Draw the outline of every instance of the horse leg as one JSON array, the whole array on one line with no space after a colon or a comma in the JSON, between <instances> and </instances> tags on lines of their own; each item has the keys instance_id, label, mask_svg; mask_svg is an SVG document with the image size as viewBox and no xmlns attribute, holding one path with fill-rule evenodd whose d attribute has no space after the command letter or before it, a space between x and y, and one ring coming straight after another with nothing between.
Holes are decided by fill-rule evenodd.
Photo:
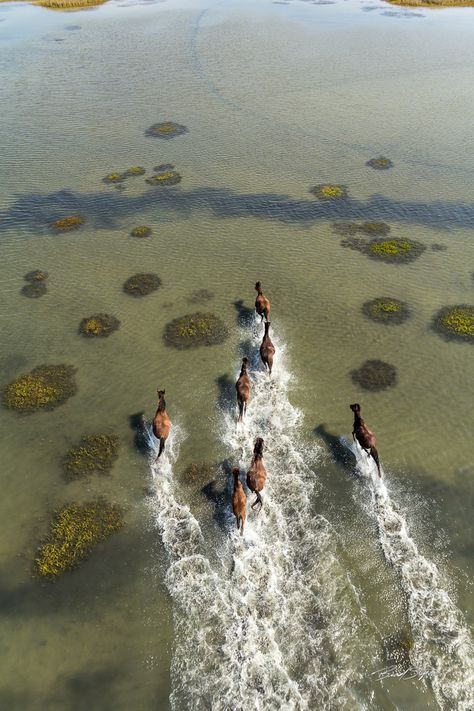
<instances>
[{"instance_id":1,"label":"horse leg","mask_svg":"<svg viewBox=\"0 0 474 711\"><path fill-rule=\"evenodd\" d=\"M260 494L257 490L255 493L256 495L256 499L252 505L251 506L252 510L258 504L260 504L260 508L259 511L260 511L263 505L263 502Z\"/></svg>"}]
</instances>

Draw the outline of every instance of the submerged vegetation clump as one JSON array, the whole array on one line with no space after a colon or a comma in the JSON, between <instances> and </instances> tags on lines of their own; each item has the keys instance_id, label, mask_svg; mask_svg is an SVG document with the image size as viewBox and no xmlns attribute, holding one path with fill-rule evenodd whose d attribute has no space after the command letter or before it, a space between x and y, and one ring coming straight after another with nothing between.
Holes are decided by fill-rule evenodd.
<instances>
[{"instance_id":1,"label":"submerged vegetation clump","mask_svg":"<svg viewBox=\"0 0 474 711\"><path fill-rule=\"evenodd\" d=\"M203 288L205 289L200 289L193 292L186 300L190 303L203 304L214 298L215 294L207 289Z\"/></svg>"},{"instance_id":2,"label":"submerged vegetation clump","mask_svg":"<svg viewBox=\"0 0 474 711\"><path fill-rule=\"evenodd\" d=\"M156 172L161 172L170 170L174 170L175 167L174 164L168 163L164 163L166 164L161 164L154 167L153 170Z\"/></svg>"},{"instance_id":3,"label":"submerged vegetation clump","mask_svg":"<svg viewBox=\"0 0 474 711\"><path fill-rule=\"evenodd\" d=\"M128 294L137 297L145 296L157 290L161 285L161 280L156 273L140 273L129 277L123 285L123 291Z\"/></svg>"},{"instance_id":4,"label":"submerged vegetation clump","mask_svg":"<svg viewBox=\"0 0 474 711\"><path fill-rule=\"evenodd\" d=\"M34 4L47 8L58 10L78 10L82 8L86 8L103 4L108 0L35 0Z\"/></svg>"},{"instance_id":5,"label":"submerged vegetation clump","mask_svg":"<svg viewBox=\"0 0 474 711\"><path fill-rule=\"evenodd\" d=\"M113 315L102 313L92 315L81 320L79 327L79 333L87 337L106 337L119 328L121 322Z\"/></svg>"},{"instance_id":6,"label":"submerged vegetation clump","mask_svg":"<svg viewBox=\"0 0 474 711\"><path fill-rule=\"evenodd\" d=\"M377 322L389 325L397 325L402 323L409 317L410 313L407 304L394 298L384 297L381 297L365 302L362 307L362 313L370 319Z\"/></svg>"},{"instance_id":7,"label":"submerged vegetation clump","mask_svg":"<svg viewBox=\"0 0 474 711\"><path fill-rule=\"evenodd\" d=\"M145 131L145 135L165 139L170 139L188 132L188 127L169 121L154 124Z\"/></svg>"},{"instance_id":8,"label":"submerged vegetation clump","mask_svg":"<svg viewBox=\"0 0 474 711\"><path fill-rule=\"evenodd\" d=\"M143 225L141 225L136 227L131 230L131 236L138 238L144 238L152 235L152 230L149 226Z\"/></svg>"},{"instance_id":9,"label":"submerged vegetation clump","mask_svg":"<svg viewBox=\"0 0 474 711\"><path fill-rule=\"evenodd\" d=\"M434 330L449 340L457 340L474 343L474 306L470 305L456 305L454 306L447 306L440 309L434 318L433 325Z\"/></svg>"},{"instance_id":10,"label":"submerged vegetation clump","mask_svg":"<svg viewBox=\"0 0 474 711\"><path fill-rule=\"evenodd\" d=\"M76 393L77 387L74 377L76 369L72 366L62 364L60 365L40 365L28 373L20 376L7 385L2 391L2 404L7 408L16 410L20 412L34 412L42 409L51 410L67 400Z\"/></svg>"},{"instance_id":11,"label":"submerged vegetation clump","mask_svg":"<svg viewBox=\"0 0 474 711\"><path fill-rule=\"evenodd\" d=\"M145 174L146 172L145 168L141 166L135 166L131 167L126 170L124 175L128 177L140 176Z\"/></svg>"},{"instance_id":12,"label":"submerged vegetation clump","mask_svg":"<svg viewBox=\"0 0 474 711\"><path fill-rule=\"evenodd\" d=\"M395 386L397 378L396 367L381 360L376 359L365 361L360 368L352 371L351 374L352 381L363 389L375 392L383 390Z\"/></svg>"},{"instance_id":13,"label":"submerged vegetation clump","mask_svg":"<svg viewBox=\"0 0 474 711\"><path fill-rule=\"evenodd\" d=\"M53 228L59 232L67 232L79 229L85 222L85 220L80 214L75 214L57 220L53 222Z\"/></svg>"},{"instance_id":14,"label":"submerged vegetation clump","mask_svg":"<svg viewBox=\"0 0 474 711\"><path fill-rule=\"evenodd\" d=\"M181 175L177 172L172 170L168 170L168 171L157 173L153 175L146 179L146 183L153 186L172 185L178 184L182 179Z\"/></svg>"},{"instance_id":15,"label":"submerged vegetation clump","mask_svg":"<svg viewBox=\"0 0 474 711\"><path fill-rule=\"evenodd\" d=\"M347 187L343 185L331 184L322 184L311 187L309 192L321 200L334 200L343 199L348 196L348 192Z\"/></svg>"},{"instance_id":16,"label":"submerged vegetation clump","mask_svg":"<svg viewBox=\"0 0 474 711\"><path fill-rule=\"evenodd\" d=\"M366 165L376 170L387 170L393 167L393 162L388 158L383 156L379 156L371 159L366 162Z\"/></svg>"},{"instance_id":17,"label":"submerged vegetation clump","mask_svg":"<svg viewBox=\"0 0 474 711\"><path fill-rule=\"evenodd\" d=\"M28 298L39 298L47 293L47 285L43 282L38 282L34 283L28 283L23 286L20 293L24 296Z\"/></svg>"},{"instance_id":18,"label":"submerged vegetation clump","mask_svg":"<svg viewBox=\"0 0 474 711\"><path fill-rule=\"evenodd\" d=\"M166 325L163 337L166 344L179 349L184 349L196 347L204 345L207 346L222 343L227 339L229 334L226 326L220 318L211 313L196 313L183 316L173 320Z\"/></svg>"},{"instance_id":19,"label":"submerged vegetation clump","mask_svg":"<svg viewBox=\"0 0 474 711\"><path fill-rule=\"evenodd\" d=\"M393 238L391 239L375 239L369 242L367 246L367 253L370 257L391 263L405 263L413 261L422 254L426 247L422 243L405 238Z\"/></svg>"},{"instance_id":20,"label":"submerged vegetation clump","mask_svg":"<svg viewBox=\"0 0 474 711\"><path fill-rule=\"evenodd\" d=\"M103 178L103 182L107 184L116 184L120 183L124 180L126 176L122 173L117 172L113 172L108 174Z\"/></svg>"},{"instance_id":21,"label":"submerged vegetation clump","mask_svg":"<svg viewBox=\"0 0 474 711\"><path fill-rule=\"evenodd\" d=\"M118 455L118 446L119 440L117 436L100 433L83 437L78 445L73 446L67 453L63 461L63 471L66 478L71 479L81 478L93 473L101 473L108 472L112 467Z\"/></svg>"},{"instance_id":22,"label":"submerged vegetation clump","mask_svg":"<svg viewBox=\"0 0 474 711\"><path fill-rule=\"evenodd\" d=\"M389 225L383 222L377 221L367 221L360 224L355 222L337 222L332 224L333 231L337 234L344 237L353 237L359 232L371 237L380 237L387 236L391 229Z\"/></svg>"},{"instance_id":23,"label":"submerged vegetation clump","mask_svg":"<svg viewBox=\"0 0 474 711\"><path fill-rule=\"evenodd\" d=\"M31 283L43 282L48 279L48 272L41 270L33 270L24 275L24 280Z\"/></svg>"},{"instance_id":24,"label":"submerged vegetation clump","mask_svg":"<svg viewBox=\"0 0 474 711\"><path fill-rule=\"evenodd\" d=\"M98 543L108 538L123 526L123 510L117 505L99 499L81 504L75 503L67 504L56 512L50 525L49 533L39 548L35 562L36 571L42 577L53 579L78 566L80 562L87 558Z\"/></svg>"}]
</instances>

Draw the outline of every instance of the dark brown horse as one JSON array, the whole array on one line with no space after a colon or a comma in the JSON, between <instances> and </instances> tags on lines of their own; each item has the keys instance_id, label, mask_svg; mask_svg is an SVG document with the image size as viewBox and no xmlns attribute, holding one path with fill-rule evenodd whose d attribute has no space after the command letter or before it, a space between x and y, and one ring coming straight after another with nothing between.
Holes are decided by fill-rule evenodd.
<instances>
[{"instance_id":1,"label":"dark brown horse","mask_svg":"<svg viewBox=\"0 0 474 711\"><path fill-rule=\"evenodd\" d=\"M269 336L270 323L268 320L265 324L265 331L260 348L260 353L261 359L265 367L268 367L269 373L272 374L273 359L275 352L275 348Z\"/></svg>"},{"instance_id":2,"label":"dark brown horse","mask_svg":"<svg viewBox=\"0 0 474 711\"><path fill-rule=\"evenodd\" d=\"M259 512L263 506L263 502L260 493L263 489L267 478L267 472L262 459L263 457L263 452L264 440L261 438L256 438L253 457L247 475L247 486L252 492L256 494L256 499L251 506L252 510L258 503L260 506Z\"/></svg>"},{"instance_id":3,"label":"dark brown horse","mask_svg":"<svg viewBox=\"0 0 474 711\"><path fill-rule=\"evenodd\" d=\"M360 413L361 409L359 403L349 405L354 414L354 420L352 433L354 441L357 440L362 449L366 451L368 455L371 455L375 462L377 467L379 477L381 477L381 471L378 452L377 449L377 441L374 434L365 423Z\"/></svg>"},{"instance_id":4,"label":"dark brown horse","mask_svg":"<svg viewBox=\"0 0 474 711\"><path fill-rule=\"evenodd\" d=\"M243 533L246 515L247 498L242 484L240 480L240 473L239 468L235 467L232 470L234 481L234 486L232 496L232 508L235 518L236 516L237 529L240 530L241 536Z\"/></svg>"},{"instance_id":5,"label":"dark brown horse","mask_svg":"<svg viewBox=\"0 0 474 711\"><path fill-rule=\"evenodd\" d=\"M257 281L255 285L255 288L257 292L257 295L255 303L255 308L258 315L261 316L261 320L266 319L264 320L268 321L270 316L270 302L267 297L263 293L263 288L261 282Z\"/></svg>"},{"instance_id":6,"label":"dark brown horse","mask_svg":"<svg viewBox=\"0 0 474 711\"><path fill-rule=\"evenodd\" d=\"M154 436L160 441L159 451L155 461L157 461L161 455L165 447L165 442L169 435L171 427L171 422L166 410L166 403L164 398L165 394L165 390L159 390L157 391L159 402L153 421L153 430Z\"/></svg>"},{"instance_id":7,"label":"dark brown horse","mask_svg":"<svg viewBox=\"0 0 474 711\"><path fill-rule=\"evenodd\" d=\"M239 409L239 416L238 421L242 421L245 414L250 396L251 388L251 384L248 372L248 358L243 357L241 371L238 379L235 384L237 396L237 401Z\"/></svg>"}]
</instances>

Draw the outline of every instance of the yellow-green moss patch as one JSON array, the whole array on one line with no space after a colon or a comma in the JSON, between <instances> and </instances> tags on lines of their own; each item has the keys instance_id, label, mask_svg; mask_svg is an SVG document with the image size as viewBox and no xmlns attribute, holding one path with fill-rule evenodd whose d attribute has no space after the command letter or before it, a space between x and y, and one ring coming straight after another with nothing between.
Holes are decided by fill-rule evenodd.
<instances>
[{"instance_id":1,"label":"yellow-green moss patch","mask_svg":"<svg viewBox=\"0 0 474 711\"><path fill-rule=\"evenodd\" d=\"M148 136L165 139L170 139L188 132L187 127L170 121L167 121L155 124L148 128L145 133Z\"/></svg>"},{"instance_id":2,"label":"yellow-green moss patch","mask_svg":"<svg viewBox=\"0 0 474 711\"><path fill-rule=\"evenodd\" d=\"M393 162L388 158L383 156L379 156L371 159L366 162L366 165L376 170L387 170L393 167Z\"/></svg>"},{"instance_id":3,"label":"yellow-green moss patch","mask_svg":"<svg viewBox=\"0 0 474 711\"><path fill-rule=\"evenodd\" d=\"M104 473L109 471L112 467L118 455L118 447L119 441L117 436L100 433L83 437L78 445L73 446L67 453L64 458L62 466L65 477L69 479L74 479L83 477L93 473Z\"/></svg>"},{"instance_id":4,"label":"yellow-green moss patch","mask_svg":"<svg viewBox=\"0 0 474 711\"><path fill-rule=\"evenodd\" d=\"M380 391L395 386L397 379L397 372L395 366L380 360L368 360L363 363L361 367L351 372L351 377L354 383L366 390L373 391Z\"/></svg>"},{"instance_id":5,"label":"yellow-green moss patch","mask_svg":"<svg viewBox=\"0 0 474 711\"><path fill-rule=\"evenodd\" d=\"M175 171L170 170L154 174L145 180L149 185L156 186L161 186L174 185L180 183L182 178L180 174Z\"/></svg>"},{"instance_id":6,"label":"yellow-green moss patch","mask_svg":"<svg viewBox=\"0 0 474 711\"><path fill-rule=\"evenodd\" d=\"M23 286L20 293L24 296L28 298L39 298L47 293L47 285L43 282L39 282L35 283L29 283Z\"/></svg>"},{"instance_id":7,"label":"yellow-green moss patch","mask_svg":"<svg viewBox=\"0 0 474 711\"><path fill-rule=\"evenodd\" d=\"M48 278L48 272L41 270L34 270L29 272L24 276L24 280L31 283L36 283L46 281Z\"/></svg>"},{"instance_id":8,"label":"yellow-green moss patch","mask_svg":"<svg viewBox=\"0 0 474 711\"><path fill-rule=\"evenodd\" d=\"M87 8L93 6L97 6L105 3L108 0L34 0L32 4L55 10L79 10L83 8Z\"/></svg>"},{"instance_id":9,"label":"yellow-green moss patch","mask_svg":"<svg viewBox=\"0 0 474 711\"><path fill-rule=\"evenodd\" d=\"M80 214L75 214L57 220L53 222L53 227L56 231L61 232L67 232L79 229L85 222L85 220Z\"/></svg>"},{"instance_id":10,"label":"yellow-green moss patch","mask_svg":"<svg viewBox=\"0 0 474 711\"><path fill-rule=\"evenodd\" d=\"M125 171L125 176L131 177L144 175L146 172L145 168L141 166L132 166Z\"/></svg>"},{"instance_id":11,"label":"yellow-green moss patch","mask_svg":"<svg viewBox=\"0 0 474 711\"><path fill-rule=\"evenodd\" d=\"M102 313L92 315L81 320L79 327L79 333L87 337L106 337L119 328L121 322L113 315Z\"/></svg>"},{"instance_id":12,"label":"yellow-green moss patch","mask_svg":"<svg viewBox=\"0 0 474 711\"><path fill-rule=\"evenodd\" d=\"M367 246L367 253L370 257L391 263L405 263L413 261L422 254L425 249L425 245L416 241L405 238L394 238L390 239L375 239L369 242Z\"/></svg>"},{"instance_id":13,"label":"yellow-green moss patch","mask_svg":"<svg viewBox=\"0 0 474 711\"><path fill-rule=\"evenodd\" d=\"M139 238L143 238L151 236L152 232L152 229L148 226L144 225L140 225L132 229L130 234L134 237Z\"/></svg>"},{"instance_id":14,"label":"yellow-green moss patch","mask_svg":"<svg viewBox=\"0 0 474 711\"><path fill-rule=\"evenodd\" d=\"M125 174L117 172L112 172L105 176L102 180L104 183L109 184L116 184L120 183L126 178Z\"/></svg>"},{"instance_id":15,"label":"yellow-green moss patch","mask_svg":"<svg viewBox=\"0 0 474 711\"><path fill-rule=\"evenodd\" d=\"M164 340L167 345L180 349L186 349L206 345L211 345L224 342L228 336L228 329L219 317L211 313L193 313L175 319L166 325L164 333Z\"/></svg>"},{"instance_id":16,"label":"yellow-green moss patch","mask_svg":"<svg viewBox=\"0 0 474 711\"><path fill-rule=\"evenodd\" d=\"M435 331L449 340L457 340L474 343L474 305L463 305L447 306L442 308L434 317L433 326Z\"/></svg>"},{"instance_id":17,"label":"yellow-green moss patch","mask_svg":"<svg viewBox=\"0 0 474 711\"><path fill-rule=\"evenodd\" d=\"M161 279L155 273L140 273L130 277L123 285L123 291L128 294L137 297L145 296L157 290L161 285Z\"/></svg>"},{"instance_id":18,"label":"yellow-green moss patch","mask_svg":"<svg viewBox=\"0 0 474 711\"><path fill-rule=\"evenodd\" d=\"M365 302L362 307L363 314L372 320L381 323L389 325L395 325L403 323L409 316L410 312L406 303L390 297L380 297L369 301Z\"/></svg>"},{"instance_id":19,"label":"yellow-green moss patch","mask_svg":"<svg viewBox=\"0 0 474 711\"><path fill-rule=\"evenodd\" d=\"M327 201L343 199L348 196L348 192L347 187L343 185L333 184L321 184L311 187L309 192L318 198L318 199Z\"/></svg>"},{"instance_id":20,"label":"yellow-green moss patch","mask_svg":"<svg viewBox=\"0 0 474 711\"><path fill-rule=\"evenodd\" d=\"M72 366L62 364L60 365L41 365L24 375L20 376L7 385L2 392L2 403L7 408L16 410L20 412L34 412L42 409L49 410L53 409L68 399L77 392L77 387L74 376L76 369Z\"/></svg>"},{"instance_id":21,"label":"yellow-green moss patch","mask_svg":"<svg viewBox=\"0 0 474 711\"><path fill-rule=\"evenodd\" d=\"M56 512L50 525L49 533L39 548L35 562L36 572L42 577L53 579L78 566L80 562L87 558L98 543L108 538L123 526L123 510L117 505L99 499L81 504L75 503L67 504Z\"/></svg>"}]
</instances>

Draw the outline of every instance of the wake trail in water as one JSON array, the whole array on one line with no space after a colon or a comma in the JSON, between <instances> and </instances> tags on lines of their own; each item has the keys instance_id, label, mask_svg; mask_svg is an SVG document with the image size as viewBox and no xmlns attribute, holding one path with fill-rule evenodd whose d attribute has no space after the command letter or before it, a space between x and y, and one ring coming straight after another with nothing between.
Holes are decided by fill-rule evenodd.
<instances>
[{"instance_id":1,"label":"wake trail in water","mask_svg":"<svg viewBox=\"0 0 474 711\"><path fill-rule=\"evenodd\" d=\"M422 555L410 534L405 518L397 505L392 499L384 480L378 477L374 462L365 455L356 443L348 445L355 455L359 472L368 480L372 496L371 512L377 522L382 550L387 560L398 571L407 600L408 615L414 638L414 645L410 653L410 659L417 674L430 682L439 706L444 709L454 709L458 711L472 711L474 707L474 647L461 613L446 590L447 586L437 566Z\"/></svg>"},{"instance_id":2,"label":"wake trail in water","mask_svg":"<svg viewBox=\"0 0 474 711\"><path fill-rule=\"evenodd\" d=\"M245 330L242 336L251 341L253 391L244 425L237 425L235 410L219 412L219 434L234 462L246 470L251 458L255 436L265 437L264 459L268 472L263 511L257 515L250 508L243 538L236 530L229 503L229 532L218 531L218 544L206 542L199 523L188 507L178 502L172 474L184 432L175 425L158 465L150 464L154 483L153 514L170 561L164 580L174 601L175 649L171 667L172 684L171 705L177 711L253 711L352 710L361 706L353 689L361 674L357 669L363 653L359 646L361 609L354 589L337 560L333 534L325 518L313 513L311 499L315 492L315 476L307 462L315 460L315 451L303 448L298 433L301 415L288 401L289 372L284 369L284 345L272 334L278 353L273 378L256 370L261 326ZM150 443L156 454L156 445L150 433Z\"/></svg>"}]
</instances>

